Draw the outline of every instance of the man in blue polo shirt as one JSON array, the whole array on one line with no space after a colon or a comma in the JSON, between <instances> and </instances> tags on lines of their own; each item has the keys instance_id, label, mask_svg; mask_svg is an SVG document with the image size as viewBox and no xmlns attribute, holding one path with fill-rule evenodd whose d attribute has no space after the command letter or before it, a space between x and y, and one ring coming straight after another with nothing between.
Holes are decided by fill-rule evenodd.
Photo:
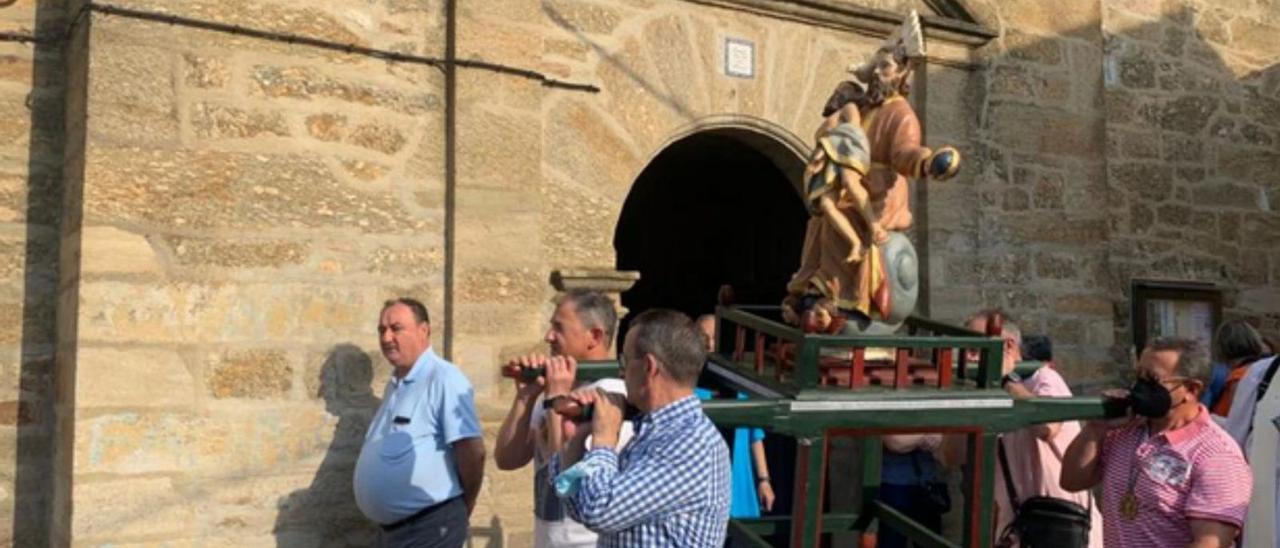
<instances>
[{"instance_id":1,"label":"man in blue polo shirt","mask_svg":"<svg viewBox=\"0 0 1280 548\"><path fill-rule=\"evenodd\" d=\"M468 520L482 482L485 452L470 383L455 366L436 355L430 347L430 327L426 307L414 299L400 298L384 304L378 328L381 351L394 368L393 376L386 386L382 403L369 428L357 462L354 480L355 500L364 515L382 527L379 545L388 548L429 547L461 547L467 539Z\"/></svg>"}]
</instances>

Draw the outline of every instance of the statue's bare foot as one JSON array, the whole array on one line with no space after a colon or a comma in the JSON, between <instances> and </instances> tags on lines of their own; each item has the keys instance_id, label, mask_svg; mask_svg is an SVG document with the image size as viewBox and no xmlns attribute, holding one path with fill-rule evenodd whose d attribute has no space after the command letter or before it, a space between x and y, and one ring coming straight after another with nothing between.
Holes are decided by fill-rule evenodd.
<instances>
[{"instance_id":1,"label":"statue's bare foot","mask_svg":"<svg viewBox=\"0 0 1280 548\"><path fill-rule=\"evenodd\" d=\"M859 262L862 258L863 252L863 246L859 243L852 243L850 253L846 258L846 262L853 263Z\"/></svg>"},{"instance_id":2,"label":"statue's bare foot","mask_svg":"<svg viewBox=\"0 0 1280 548\"><path fill-rule=\"evenodd\" d=\"M888 232L883 229L879 223L871 223L871 232L873 241L878 244L882 244L887 241L889 236Z\"/></svg>"}]
</instances>

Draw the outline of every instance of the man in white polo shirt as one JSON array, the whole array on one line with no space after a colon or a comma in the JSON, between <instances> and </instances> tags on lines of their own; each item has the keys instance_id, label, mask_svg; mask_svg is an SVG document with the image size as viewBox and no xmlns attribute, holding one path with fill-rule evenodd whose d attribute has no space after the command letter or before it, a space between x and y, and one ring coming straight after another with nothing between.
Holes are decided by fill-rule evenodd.
<instances>
[{"instance_id":1,"label":"man in white polo shirt","mask_svg":"<svg viewBox=\"0 0 1280 548\"><path fill-rule=\"evenodd\" d=\"M385 302L378 327L381 351L395 369L385 389L382 403L370 426L356 466L354 487L357 505L368 518L382 526L379 545L388 548L459 548L466 542L469 518L482 482L485 451L473 399L473 389L464 375L452 364L437 356L430 348L430 326L426 308L417 300L401 298Z\"/></svg>"}]
</instances>

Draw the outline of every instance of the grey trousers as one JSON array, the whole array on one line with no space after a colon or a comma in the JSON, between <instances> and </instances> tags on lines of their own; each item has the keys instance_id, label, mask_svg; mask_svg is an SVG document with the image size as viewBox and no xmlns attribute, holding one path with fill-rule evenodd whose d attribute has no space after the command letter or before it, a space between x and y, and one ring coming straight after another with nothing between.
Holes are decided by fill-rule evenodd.
<instances>
[{"instance_id":1,"label":"grey trousers","mask_svg":"<svg viewBox=\"0 0 1280 548\"><path fill-rule=\"evenodd\" d=\"M466 506L463 497L457 497L438 505L428 512L390 531L380 532L378 546L382 548L461 548L467 540L469 523Z\"/></svg>"}]
</instances>

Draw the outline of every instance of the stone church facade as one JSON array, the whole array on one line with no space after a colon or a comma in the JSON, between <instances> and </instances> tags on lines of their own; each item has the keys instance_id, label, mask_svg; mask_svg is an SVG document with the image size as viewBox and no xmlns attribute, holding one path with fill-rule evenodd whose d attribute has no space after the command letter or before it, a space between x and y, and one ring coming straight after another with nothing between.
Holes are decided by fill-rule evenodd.
<instances>
[{"instance_id":1,"label":"stone church facade","mask_svg":"<svg viewBox=\"0 0 1280 548\"><path fill-rule=\"evenodd\" d=\"M961 175L952 181L914 185L915 239L925 283L920 312L953 323L980 306L1003 306L1021 319L1024 331L1050 333L1068 379L1086 388L1115 379L1132 349L1131 289L1135 279L1206 283L1218 290L1224 318L1246 318L1273 337L1280 332L1280 6L1272 0L815 0L799 4L778 0L376 0L357 2L283 0L0 0L0 396L0 545L363 546L372 533L352 502L350 475L365 427L390 372L377 350L374 325L382 300L404 294L424 299L433 314L433 342L470 376L491 441L511 396L496 370L500 359L537 348L558 287L585 286L624 291L646 267L623 265L614 241L626 218L662 220L661 205L625 211L636 180L667 151L704 136L735 142L775 168L793 189L823 102L849 63L863 59L908 9L924 15L928 63L915 77L912 95L930 145L953 144L966 158ZM477 544L523 546L531 542L531 473L489 469L474 521ZM768 218L741 218L741 224L770 228Z\"/></svg>"}]
</instances>

